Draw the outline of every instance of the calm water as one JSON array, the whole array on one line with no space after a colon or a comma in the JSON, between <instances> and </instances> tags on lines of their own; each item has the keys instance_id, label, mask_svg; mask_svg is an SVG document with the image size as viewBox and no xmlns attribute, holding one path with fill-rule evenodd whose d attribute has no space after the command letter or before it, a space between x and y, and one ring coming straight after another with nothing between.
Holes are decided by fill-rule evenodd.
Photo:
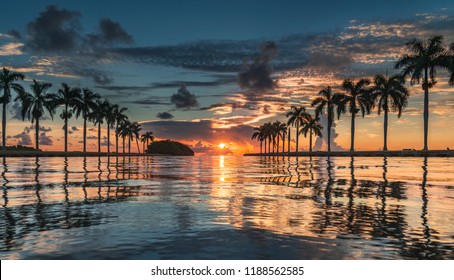
<instances>
[{"instance_id":1,"label":"calm water","mask_svg":"<svg viewBox=\"0 0 454 280\"><path fill-rule=\"evenodd\" d=\"M0 167L3 194L0 211L0 259L454 259L454 159L446 158L272 158L218 156L214 157L182 157L22 158L7 158Z\"/></svg>"}]
</instances>

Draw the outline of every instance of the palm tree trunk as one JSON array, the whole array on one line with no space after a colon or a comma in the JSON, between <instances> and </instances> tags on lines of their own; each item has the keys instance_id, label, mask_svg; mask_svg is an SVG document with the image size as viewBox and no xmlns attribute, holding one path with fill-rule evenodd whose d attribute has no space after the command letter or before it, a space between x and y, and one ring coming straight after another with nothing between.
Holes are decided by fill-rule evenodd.
<instances>
[{"instance_id":1,"label":"palm tree trunk","mask_svg":"<svg viewBox=\"0 0 454 280\"><path fill-rule=\"evenodd\" d=\"M143 143L143 153L145 153L145 140Z\"/></svg>"},{"instance_id":2,"label":"palm tree trunk","mask_svg":"<svg viewBox=\"0 0 454 280\"><path fill-rule=\"evenodd\" d=\"M310 132L309 143L309 151L312 152L312 128L310 128Z\"/></svg>"},{"instance_id":3,"label":"palm tree trunk","mask_svg":"<svg viewBox=\"0 0 454 280\"><path fill-rule=\"evenodd\" d=\"M102 152L101 151L101 122L99 122L98 125L98 153Z\"/></svg>"},{"instance_id":4,"label":"palm tree trunk","mask_svg":"<svg viewBox=\"0 0 454 280\"><path fill-rule=\"evenodd\" d=\"M6 149L6 104L7 106L6 102L7 101L3 102L2 121L2 150L5 151ZM6 89L4 89L4 96L6 96Z\"/></svg>"},{"instance_id":5,"label":"palm tree trunk","mask_svg":"<svg viewBox=\"0 0 454 280\"><path fill-rule=\"evenodd\" d=\"M262 154L262 142L264 141L260 140L260 154Z\"/></svg>"},{"instance_id":6,"label":"palm tree trunk","mask_svg":"<svg viewBox=\"0 0 454 280\"><path fill-rule=\"evenodd\" d=\"M138 139L138 137L136 137L136 141L138 153L140 154L140 149Z\"/></svg>"},{"instance_id":7,"label":"palm tree trunk","mask_svg":"<svg viewBox=\"0 0 454 280\"><path fill-rule=\"evenodd\" d=\"M125 153L125 137L122 137L123 142L122 140L123 144L122 146L123 156Z\"/></svg>"},{"instance_id":8,"label":"palm tree trunk","mask_svg":"<svg viewBox=\"0 0 454 280\"><path fill-rule=\"evenodd\" d=\"M298 148L299 136L299 126L297 123L296 130L296 152L298 152Z\"/></svg>"},{"instance_id":9,"label":"palm tree trunk","mask_svg":"<svg viewBox=\"0 0 454 280\"><path fill-rule=\"evenodd\" d=\"M351 146L350 151L354 151L354 141L355 125L355 113L352 113L351 124Z\"/></svg>"},{"instance_id":10,"label":"palm tree trunk","mask_svg":"<svg viewBox=\"0 0 454 280\"><path fill-rule=\"evenodd\" d=\"M118 154L118 137L119 139L118 130L118 121L116 124L115 134L116 140L116 154Z\"/></svg>"},{"instance_id":11,"label":"palm tree trunk","mask_svg":"<svg viewBox=\"0 0 454 280\"><path fill-rule=\"evenodd\" d=\"M271 153L271 143L272 145L271 141L272 143L271 135L268 140L268 153Z\"/></svg>"},{"instance_id":12,"label":"palm tree trunk","mask_svg":"<svg viewBox=\"0 0 454 280\"><path fill-rule=\"evenodd\" d=\"M282 153L285 153L285 135L283 132L282 137Z\"/></svg>"},{"instance_id":13,"label":"palm tree trunk","mask_svg":"<svg viewBox=\"0 0 454 280\"><path fill-rule=\"evenodd\" d=\"M65 143L64 150L66 154L67 151L67 144L68 140L67 142L68 130L68 105L65 105L65 133L64 131L65 135Z\"/></svg>"},{"instance_id":14,"label":"palm tree trunk","mask_svg":"<svg viewBox=\"0 0 454 280\"><path fill-rule=\"evenodd\" d=\"M39 150L39 118L36 119L35 134L35 144L36 150Z\"/></svg>"},{"instance_id":15,"label":"palm tree trunk","mask_svg":"<svg viewBox=\"0 0 454 280\"><path fill-rule=\"evenodd\" d=\"M266 153L267 144L267 140L265 137L264 142L264 152L266 155L267 151Z\"/></svg>"},{"instance_id":16,"label":"palm tree trunk","mask_svg":"<svg viewBox=\"0 0 454 280\"><path fill-rule=\"evenodd\" d=\"M428 130L429 112L429 95L428 76L428 70L429 69L425 68L424 95L424 146L423 150L428 150Z\"/></svg>"},{"instance_id":17,"label":"palm tree trunk","mask_svg":"<svg viewBox=\"0 0 454 280\"><path fill-rule=\"evenodd\" d=\"M290 154L291 150L291 129L289 126L288 131L288 151Z\"/></svg>"},{"instance_id":18,"label":"palm tree trunk","mask_svg":"<svg viewBox=\"0 0 454 280\"><path fill-rule=\"evenodd\" d=\"M388 150L387 145L387 138L388 120L388 108L386 103L384 110L384 144L383 151L387 151ZM387 104L387 101L386 102Z\"/></svg>"},{"instance_id":19,"label":"palm tree trunk","mask_svg":"<svg viewBox=\"0 0 454 280\"><path fill-rule=\"evenodd\" d=\"M131 138L129 135L128 140L128 154L132 153L131 152Z\"/></svg>"},{"instance_id":20,"label":"palm tree trunk","mask_svg":"<svg viewBox=\"0 0 454 280\"><path fill-rule=\"evenodd\" d=\"M333 120L332 119L331 110L332 112L331 106L332 105L328 104L328 115L327 132L327 136L328 144L327 142L328 152L332 151L331 150L331 128Z\"/></svg>"},{"instance_id":21,"label":"palm tree trunk","mask_svg":"<svg viewBox=\"0 0 454 280\"><path fill-rule=\"evenodd\" d=\"M110 154L110 125L111 124L107 123L107 153Z\"/></svg>"},{"instance_id":22,"label":"palm tree trunk","mask_svg":"<svg viewBox=\"0 0 454 280\"><path fill-rule=\"evenodd\" d=\"M86 153L86 115L84 112L84 119L83 134L83 152Z\"/></svg>"}]
</instances>

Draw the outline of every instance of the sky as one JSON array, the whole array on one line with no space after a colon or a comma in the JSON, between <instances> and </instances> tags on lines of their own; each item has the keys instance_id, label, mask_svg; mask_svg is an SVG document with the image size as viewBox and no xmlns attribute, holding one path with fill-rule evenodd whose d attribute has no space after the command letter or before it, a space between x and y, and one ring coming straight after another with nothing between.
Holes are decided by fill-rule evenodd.
<instances>
[{"instance_id":1,"label":"sky","mask_svg":"<svg viewBox=\"0 0 454 280\"><path fill-rule=\"evenodd\" d=\"M132 1L27 1L2 3L2 15L0 19L0 66L23 73L27 79L22 83L27 90L32 79L53 83L49 92L57 92L63 82L75 87L88 87L110 101L128 109L128 115L131 120L140 122L144 131L151 130L158 139L171 139L184 142L199 154L240 154L257 151L260 145L251 139L252 129L268 121L286 121L285 114L292 105L304 106L313 114L310 102L323 87L330 85L339 93L342 80L372 77L377 74L395 74L394 63L405 51L405 43L415 38L424 40L435 34L442 34L447 45L454 43L454 1L377 1L373 4L362 1L159 1ZM430 95L429 149L454 148L454 88L447 85L447 73L439 70L437 82ZM393 113L390 119L388 148L396 150L406 148L421 149L423 145L422 90L420 85L408 85L411 94L408 106L399 120ZM379 150L383 145L383 117L375 112L357 121L355 146L359 150ZM33 146L34 132L29 121L20 119L20 104L12 102L8 106L7 143ZM52 121L49 117L41 122L40 142L42 150L63 150L63 122L57 113ZM336 123L334 141L338 149L350 148L350 117L344 114ZM70 131L69 150L82 150L82 120L72 118L69 123ZM96 127L89 127L88 150L97 151ZM300 137L300 149L308 150L308 139ZM316 149L326 148L323 139L318 139ZM103 136L108 132L103 126ZM218 148L224 142L225 148Z\"/></svg>"}]
</instances>

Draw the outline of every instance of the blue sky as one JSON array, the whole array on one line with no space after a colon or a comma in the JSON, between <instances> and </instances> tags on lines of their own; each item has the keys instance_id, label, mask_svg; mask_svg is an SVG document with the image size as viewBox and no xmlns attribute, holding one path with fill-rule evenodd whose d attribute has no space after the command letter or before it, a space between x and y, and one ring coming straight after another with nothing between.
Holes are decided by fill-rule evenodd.
<instances>
[{"instance_id":1,"label":"blue sky","mask_svg":"<svg viewBox=\"0 0 454 280\"><path fill-rule=\"evenodd\" d=\"M220 141L231 142L231 149L254 149L245 130L269 120L281 119L284 111L292 105L307 105L316 92L328 84L335 85L345 78L357 78L393 70L393 63L401 52L405 42L413 38L424 39L435 33L442 33L447 43L454 42L454 3L450 1L378 1L373 4L363 1L234 1L27 1L2 3L3 14L0 20L0 65L24 72L29 81L33 78L53 83L55 92L62 81L74 86L92 88L113 102L129 108L131 119L143 122L144 127L154 130L164 138L178 137L206 150ZM238 83L237 76L242 68L244 58L268 57L267 51L273 52L266 60L272 70L270 77L277 85L272 91L263 92ZM357 147L378 149L381 132L378 125L373 129L367 127L381 119L375 116L364 120L364 127L359 124L358 130L371 137ZM408 109L408 118L401 119L416 129L421 123L417 117L420 87L414 86L415 96ZM183 83L197 101L178 106L171 98ZM450 102L453 93L440 82L441 97L435 96L435 108L453 113L443 98ZM181 122L192 122L189 126L199 126L199 136L187 131L185 135L173 135L170 128L164 131L163 127L180 127ZM340 146L347 143L348 124L347 117L338 124ZM61 139L61 124L48 123L55 144ZM435 114L434 121L447 123L443 114ZM419 133L409 129L408 133L419 139ZM80 126L80 120L72 120L75 126ZM167 119L160 124L158 115ZM230 140L237 133L238 142ZM16 136L24 132L13 129ZM274 42L274 47L266 44L270 41ZM9 112L14 119L14 109ZM223 133L212 134L217 129ZM419 141L410 145L419 146ZM192 95L181 95L183 99ZM75 141L74 150L79 146ZM377 146L368 146L372 142Z\"/></svg>"}]
</instances>

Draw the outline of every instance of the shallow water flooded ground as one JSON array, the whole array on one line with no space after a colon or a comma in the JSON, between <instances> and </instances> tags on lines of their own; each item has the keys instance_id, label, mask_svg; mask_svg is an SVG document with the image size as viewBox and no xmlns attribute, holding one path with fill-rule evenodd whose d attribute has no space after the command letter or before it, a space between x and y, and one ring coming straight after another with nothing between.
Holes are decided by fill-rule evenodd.
<instances>
[{"instance_id":1,"label":"shallow water flooded ground","mask_svg":"<svg viewBox=\"0 0 454 280\"><path fill-rule=\"evenodd\" d=\"M0 211L0 259L454 259L454 160L450 158L412 158L242 157L214 156L210 157L174 157L6 158L0 166L2 188L3 192Z\"/></svg>"}]
</instances>

